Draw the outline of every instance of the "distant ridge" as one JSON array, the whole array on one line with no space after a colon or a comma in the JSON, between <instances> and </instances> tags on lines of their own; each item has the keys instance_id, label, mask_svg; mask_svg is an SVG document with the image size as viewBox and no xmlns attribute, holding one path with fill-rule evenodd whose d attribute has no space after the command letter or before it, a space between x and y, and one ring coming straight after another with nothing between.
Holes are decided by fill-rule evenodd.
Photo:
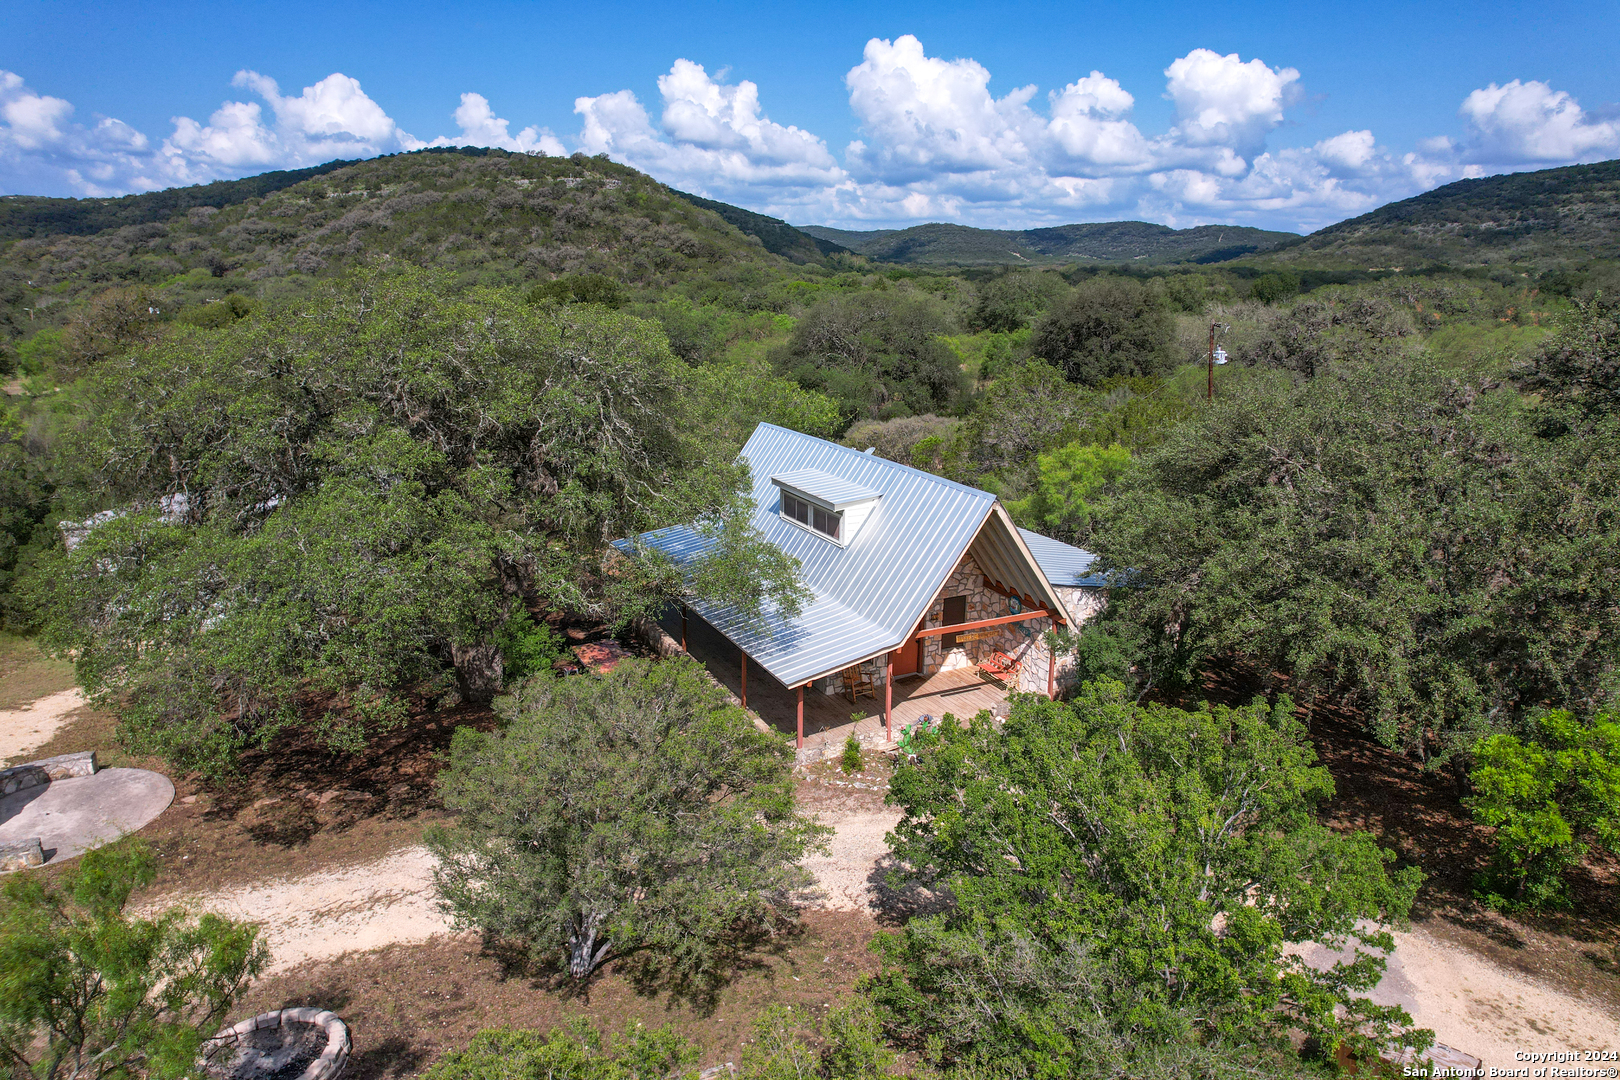
<instances>
[{"instance_id":1,"label":"distant ridge","mask_svg":"<svg viewBox=\"0 0 1620 1080\"><path fill-rule=\"evenodd\" d=\"M1219 262L1274 250L1302 239L1297 234L1240 226L1202 226L1179 230L1147 222L1130 221L1066 225L1025 230L990 230L950 224L929 224L898 230L848 231L819 226L799 226L800 231L879 261L929 265L1056 265L1085 262L1148 264Z\"/></svg>"},{"instance_id":2,"label":"distant ridge","mask_svg":"<svg viewBox=\"0 0 1620 1080\"><path fill-rule=\"evenodd\" d=\"M1505 264L1547 269L1589 260L1620 258L1620 159L1603 162L1458 181L1320 230L1264 261L1370 268L1460 267Z\"/></svg>"},{"instance_id":3,"label":"distant ridge","mask_svg":"<svg viewBox=\"0 0 1620 1080\"><path fill-rule=\"evenodd\" d=\"M672 193L700 208L712 211L739 230L760 240L768 251L794 261L820 261L825 255L850 253L850 249L838 243L798 229L782 219L773 218L722 202L711 200L672 188Z\"/></svg>"},{"instance_id":4,"label":"distant ridge","mask_svg":"<svg viewBox=\"0 0 1620 1080\"><path fill-rule=\"evenodd\" d=\"M114 197L81 199L17 195L0 196L0 241L55 235L87 235L113 228L157 222L195 207L223 208L269 195L307 180L359 163L355 161L337 160L299 170L273 171L242 179Z\"/></svg>"}]
</instances>

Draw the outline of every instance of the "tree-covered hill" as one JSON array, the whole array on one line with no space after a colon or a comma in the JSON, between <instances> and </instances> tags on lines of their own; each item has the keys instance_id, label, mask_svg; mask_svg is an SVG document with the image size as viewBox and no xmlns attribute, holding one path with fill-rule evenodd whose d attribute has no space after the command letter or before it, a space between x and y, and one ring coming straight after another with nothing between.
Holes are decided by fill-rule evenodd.
<instances>
[{"instance_id":1,"label":"tree-covered hill","mask_svg":"<svg viewBox=\"0 0 1620 1080\"><path fill-rule=\"evenodd\" d=\"M896 230L850 231L817 226L800 226L801 230L821 240L829 241L876 260L919 265L1053 265L1095 262L1145 264L1218 262L1270 250L1297 240L1295 234L1235 226L1204 226L1178 230L1144 221L1075 224L1026 230L991 230L937 223Z\"/></svg>"},{"instance_id":2,"label":"tree-covered hill","mask_svg":"<svg viewBox=\"0 0 1620 1080\"><path fill-rule=\"evenodd\" d=\"M673 193L701 208L712 211L747 235L755 237L770 251L796 262L819 261L825 256L851 253L849 249L838 243L811 235L781 219L774 218L725 203L711 200L678 190Z\"/></svg>"},{"instance_id":3,"label":"tree-covered hill","mask_svg":"<svg viewBox=\"0 0 1620 1080\"><path fill-rule=\"evenodd\" d=\"M1458 181L1312 233L1303 242L1272 254L1262 261L1315 266L1415 269L1439 265L1459 268L1486 265L1517 264L1538 269L1553 269L1590 260L1620 258L1620 160Z\"/></svg>"},{"instance_id":4,"label":"tree-covered hill","mask_svg":"<svg viewBox=\"0 0 1620 1080\"><path fill-rule=\"evenodd\" d=\"M353 165L356 161L336 160L301 170L275 171L235 180L108 198L64 198L18 195L0 196L0 241L60 234L85 235L109 229L164 220L198 206L220 209L254 198L262 198L292 185Z\"/></svg>"},{"instance_id":5,"label":"tree-covered hill","mask_svg":"<svg viewBox=\"0 0 1620 1080\"><path fill-rule=\"evenodd\" d=\"M146 287L171 309L239 292L261 299L301 290L314 280L378 259L396 259L451 273L461 285L538 283L560 275L601 274L634 289L658 290L692 278L781 277L793 264L767 249L781 244L759 225L773 220L750 214L743 223L767 234L764 242L723 219L710 204L679 195L646 175L603 158L530 156L495 150L465 149L397 155L117 199L82 200L17 198L0 200L0 337L15 339L56 321L79 300L118 285ZM805 250L786 252L796 262L820 260L821 248L797 232Z\"/></svg>"}]
</instances>

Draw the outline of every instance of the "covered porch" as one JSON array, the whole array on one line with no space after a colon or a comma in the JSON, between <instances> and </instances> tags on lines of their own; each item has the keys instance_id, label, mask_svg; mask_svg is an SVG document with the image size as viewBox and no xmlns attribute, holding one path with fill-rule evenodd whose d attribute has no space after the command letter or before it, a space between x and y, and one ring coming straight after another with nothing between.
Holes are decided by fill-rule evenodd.
<instances>
[{"instance_id":1,"label":"covered porch","mask_svg":"<svg viewBox=\"0 0 1620 1080\"><path fill-rule=\"evenodd\" d=\"M693 611L685 619L686 649L724 686L773 729L789 736L797 733L799 693L780 684L756 663L748 663L745 694L740 649ZM898 739L903 729L925 714L938 718L949 712L962 721L1007 699L1010 690L983 677L975 667L939 671L931 675L897 679L893 685L891 708L893 738ZM835 752L852 733L865 745L882 745L888 741L884 725L884 686L879 682L872 697L863 693L854 704L847 693L827 694L811 688L804 693L804 747ZM678 643L682 638L682 616L678 607L665 612L659 623ZM862 720L852 719L857 712L866 714Z\"/></svg>"}]
</instances>

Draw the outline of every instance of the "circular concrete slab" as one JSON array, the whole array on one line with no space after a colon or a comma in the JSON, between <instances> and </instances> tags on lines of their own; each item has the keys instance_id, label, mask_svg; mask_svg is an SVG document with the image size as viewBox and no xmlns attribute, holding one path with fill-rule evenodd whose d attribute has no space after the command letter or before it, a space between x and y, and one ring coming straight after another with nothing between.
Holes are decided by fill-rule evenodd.
<instances>
[{"instance_id":1,"label":"circular concrete slab","mask_svg":"<svg viewBox=\"0 0 1620 1080\"><path fill-rule=\"evenodd\" d=\"M0 799L0 843L39 838L48 864L72 857L137 830L161 814L173 801L175 790L171 780L160 774L142 769L106 768L91 776L55 780L45 785L26 789Z\"/></svg>"}]
</instances>

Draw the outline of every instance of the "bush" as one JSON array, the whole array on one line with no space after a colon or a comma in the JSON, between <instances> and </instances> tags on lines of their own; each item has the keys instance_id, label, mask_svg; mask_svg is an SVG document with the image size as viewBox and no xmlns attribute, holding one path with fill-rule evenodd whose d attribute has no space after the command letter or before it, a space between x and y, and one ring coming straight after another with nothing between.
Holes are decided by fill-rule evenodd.
<instances>
[{"instance_id":1,"label":"bush","mask_svg":"<svg viewBox=\"0 0 1620 1080\"><path fill-rule=\"evenodd\" d=\"M559 277L553 280L538 284L531 289L527 297L529 303L537 303L548 300L560 303L593 304L616 310L624 305L626 297L619 283L604 275L592 273Z\"/></svg>"},{"instance_id":2,"label":"bush","mask_svg":"<svg viewBox=\"0 0 1620 1080\"><path fill-rule=\"evenodd\" d=\"M841 754L840 763L842 769L846 774L859 772L863 768L864 762L860 741L853 734L847 738Z\"/></svg>"},{"instance_id":3,"label":"bush","mask_svg":"<svg viewBox=\"0 0 1620 1080\"><path fill-rule=\"evenodd\" d=\"M891 1076L896 1055L884 1045L879 1023L869 1000L858 998L853 1003L831 1011L819 1026L813 1028L808 1018L786 1006L770 1005L754 1024L754 1040L745 1046L741 1059L741 1080L871 1080Z\"/></svg>"},{"instance_id":4,"label":"bush","mask_svg":"<svg viewBox=\"0 0 1620 1080\"><path fill-rule=\"evenodd\" d=\"M1273 304L1291 298L1300 291L1300 281L1297 275L1286 271L1264 273L1254 281L1250 289L1250 296L1254 299L1267 304Z\"/></svg>"},{"instance_id":5,"label":"bush","mask_svg":"<svg viewBox=\"0 0 1620 1080\"><path fill-rule=\"evenodd\" d=\"M496 642L501 654L505 681L510 685L537 673L553 671L553 663L564 655L567 647L561 636L546 623L533 620L527 611L520 609L506 622L497 635Z\"/></svg>"},{"instance_id":6,"label":"bush","mask_svg":"<svg viewBox=\"0 0 1620 1080\"><path fill-rule=\"evenodd\" d=\"M1029 343L1033 354L1060 368L1069 380L1091 387L1116 376L1145 376L1163 374L1173 366L1173 318L1159 304L1153 292L1127 277L1101 276L1082 282L1068 299L1058 304L1039 321Z\"/></svg>"},{"instance_id":7,"label":"bush","mask_svg":"<svg viewBox=\"0 0 1620 1080\"><path fill-rule=\"evenodd\" d=\"M1482 740L1473 747L1475 766L1470 776L1476 794L1467 801L1476 821L1496 829L1494 867L1484 883L1485 900L1499 907L1532 909L1569 906L1566 873L1596 848L1620 854L1620 719L1604 714L1586 726L1565 710L1553 710L1535 720L1532 739L1497 733Z\"/></svg>"},{"instance_id":8,"label":"bush","mask_svg":"<svg viewBox=\"0 0 1620 1080\"><path fill-rule=\"evenodd\" d=\"M450 1052L423 1074L423 1080L660 1080L696 1077L696 1070L689 1068L699 1057L698 1047L667 1026L649 1031L638 1026L608 1046L588 1021L578 1020L566 1027L543 1035L535 1031L506 1028L486 1029L476 1034L467 1049Z\"/></svg>"},{"instance_id":9,"label":"bush","mask_svg":"<svg viewBox=\"0 0 1620 1080\"><path fill-rule=\"evenodd\" d=\"M1288 701L1192 711L1132 703L1119 683L1101 680L1083 685L1071 704L1020 694L999 730L985 712L964 728L950 724L922 741L916 763L898 765L889 796L905 813L889 838L901 877L948 891L954 905L878 938L884 970L866 984L891 1037L937 1062L975 1076L1132 1076L1164 1073L1163 1061L1260 1055L1295 1031L1362 1054L1382 1044L1425 1046L1430 1033L1410 1030L1403 1010L1373 1005L1363 996L1381 977L1384 963L1373 951L1394 947L1381 921L1404 919L1422 876L1413 867L1394 872L1369 833L1338 833L1317 822L1314 808L1334 791ZM1308 940L1336 949L1357 942L1353 960L1319 971L1302 963L1296 945Z\"/></svg>"},{"instance_id":10,"label":"bush","mask_svg":"<svg viewBox=\"0 0 1620 1080\"><path fill-rule=\"evenodd\" d=\"M538 963L563 958L571 975L582 980L612 958L634 959L638 974L706 992L717 985L731 959L792 918L791 894L810 881L799 863L827 831L799 814L794 804L791 745L758 730L692 660L647 661L627 658L606 675L531 680L497 704L505 725L495 733L458 729L439 786L445 805L460 813L453 828L431 829L426 842L440 860L434 879L458 924L524 947Z\"/></svg>"},{"instance_id":11,"label":"bush","mask_svg":"<svg viewBox=\"0 0 1620 1080\"><path fill-rule=\"evenodd\" d=\"M144 920L123 913L130 893L154 879L157 860L142 843L128 840L85 853L77 865L53 882L37 871L11 875L0 892L0 1048L13 1075L72 1076L85 1080L138 1076L161 1078L192 1076L199 1047L222 1023L250 981L263 969L269 957L255 926L205 914L194 922L178 907Z\"/></svg>"}]
</instances>

